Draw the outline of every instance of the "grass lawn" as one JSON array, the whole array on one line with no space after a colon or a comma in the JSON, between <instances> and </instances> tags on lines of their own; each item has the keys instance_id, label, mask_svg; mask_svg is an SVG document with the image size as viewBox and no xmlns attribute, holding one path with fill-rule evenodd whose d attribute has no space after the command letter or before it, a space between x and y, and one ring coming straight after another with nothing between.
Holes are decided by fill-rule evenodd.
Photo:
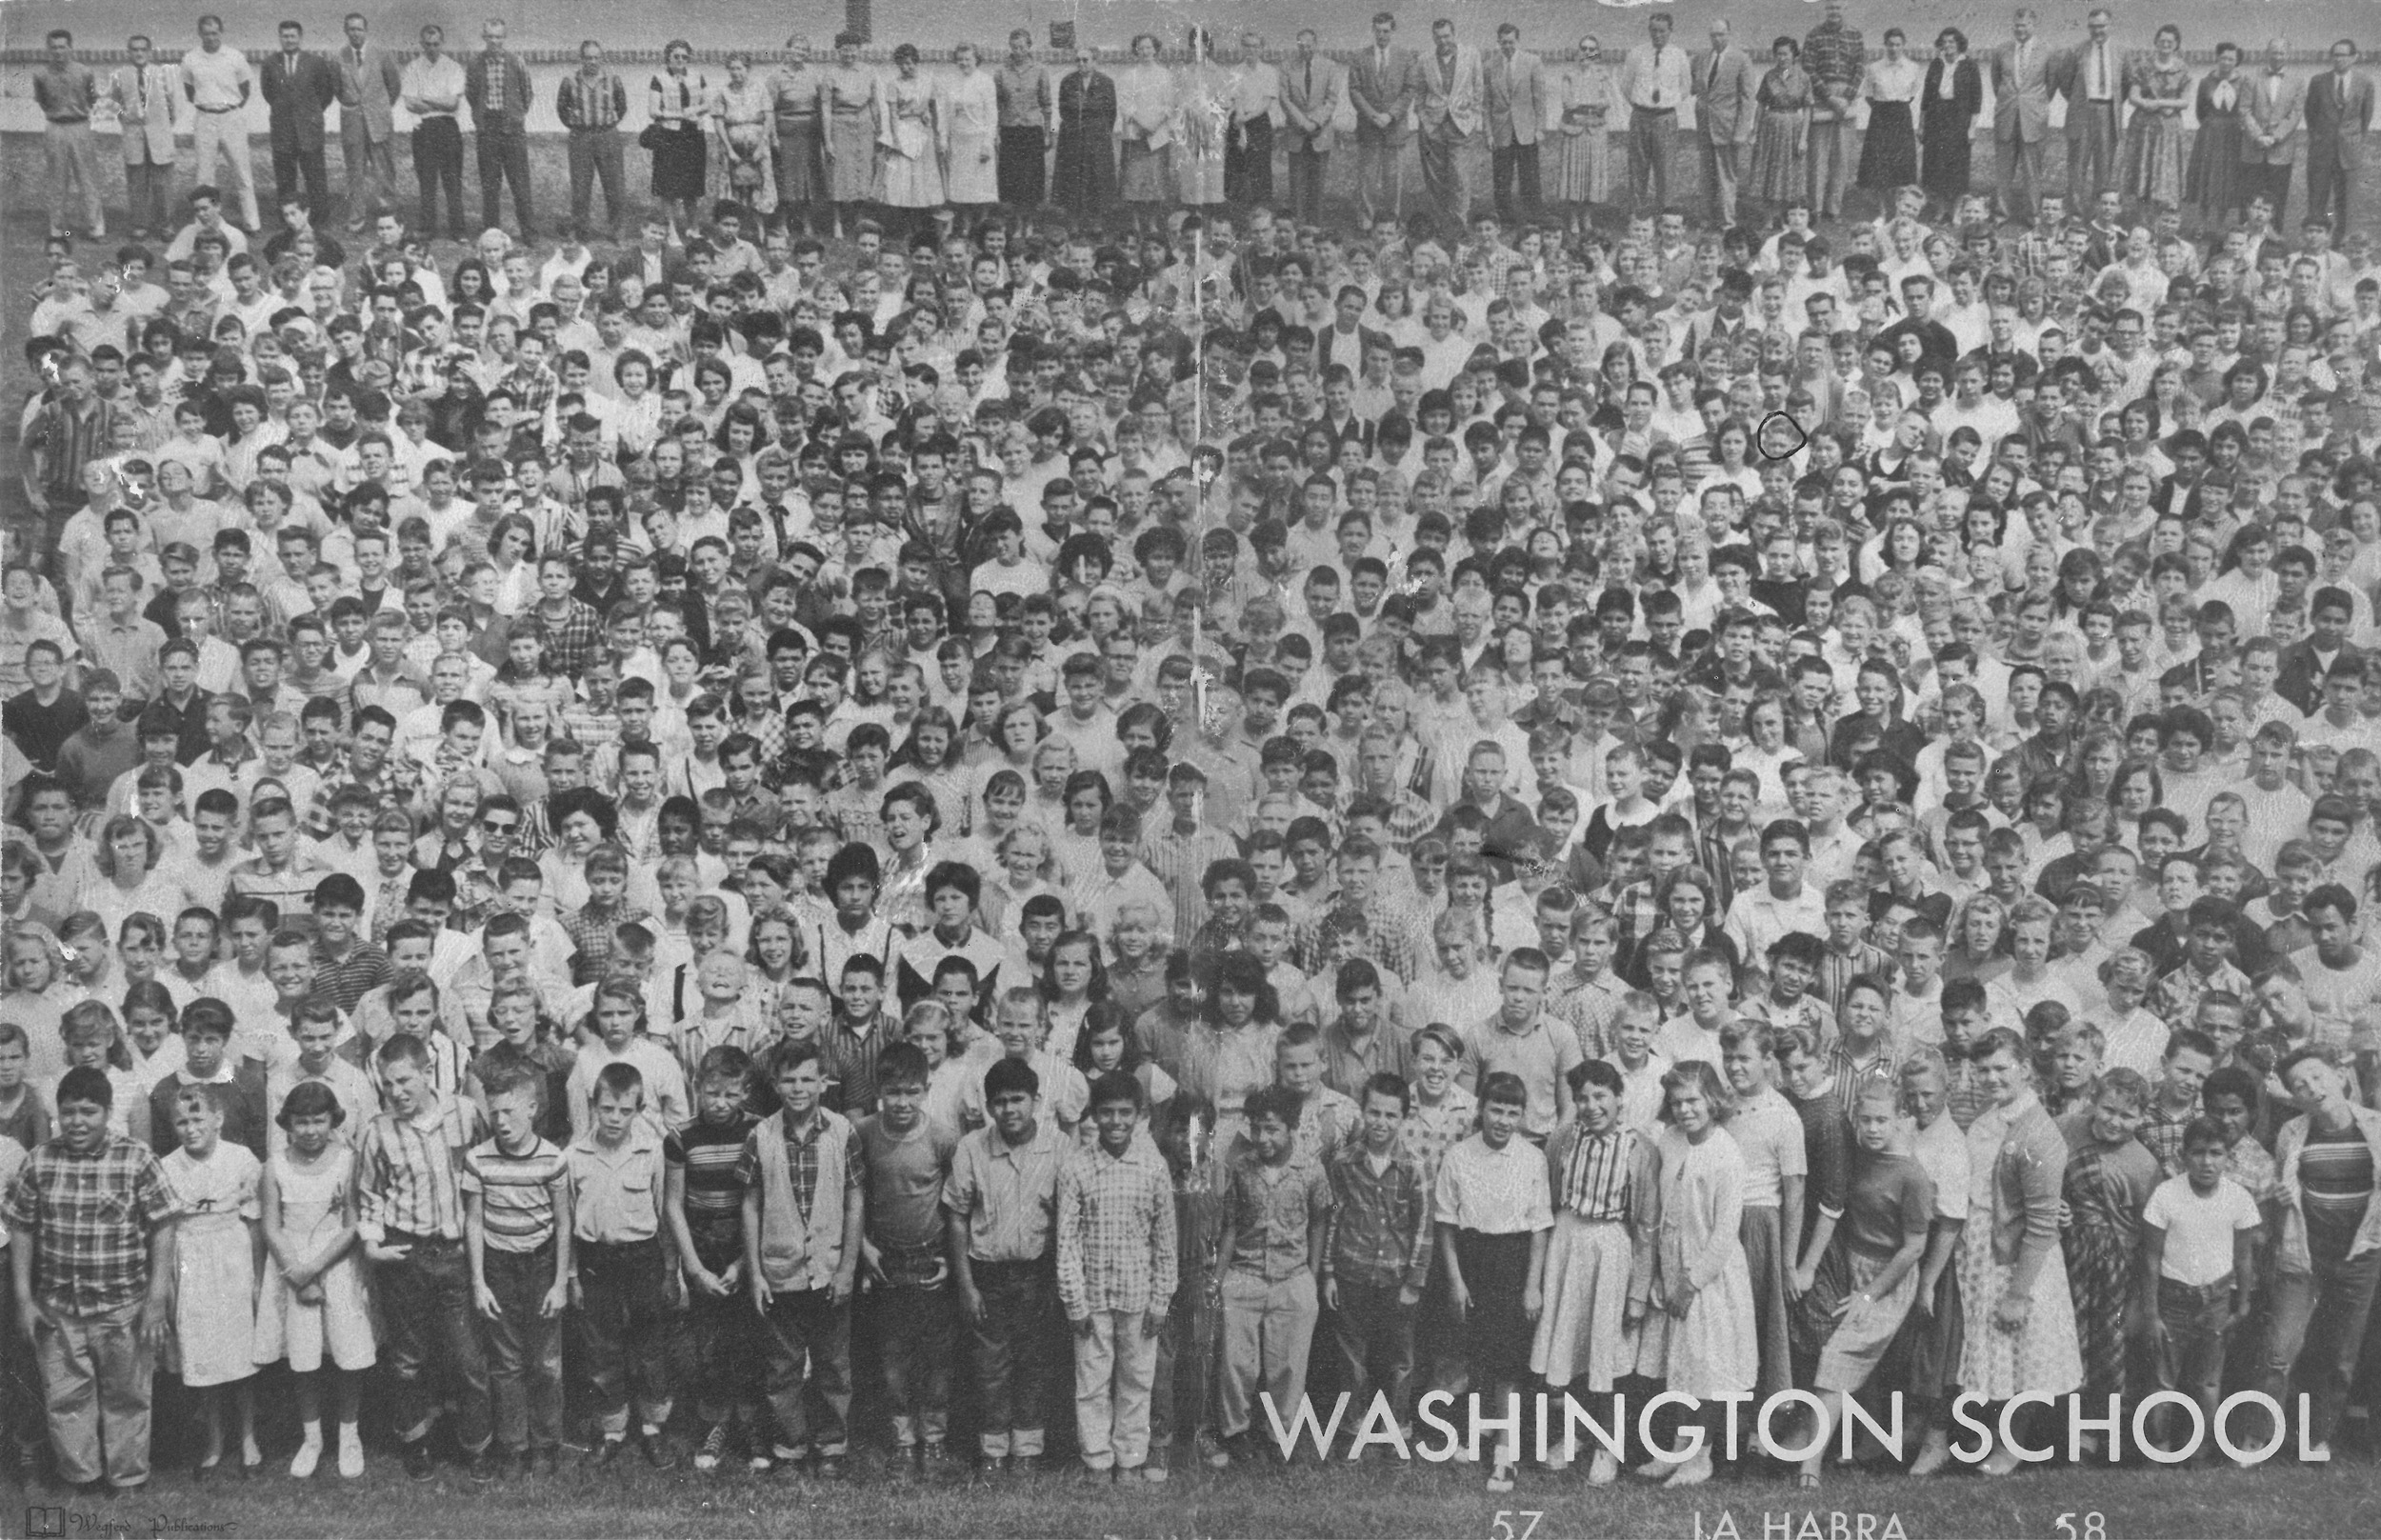
<instances>
[{"instance_id":1,"label":"grass lawn","mask_svg":"<svg viewBox=\"0 0 2381 1540\"><path fill-rule=\"evenodd\" d=\"M890 1480L870 1457L855 1462L855 1478L830 1487L797 1478L652 1471L639 1466L506 1481L476 1490L450 1466L425 1484L407 1481L394 1459L376 1450L366 1478L346 1484L325 1471L303 1486L279 1473L255 1483L191 1486L177 1470L136 1501L68 1500L65 1535L409 1536L877 1535L1149 1537L1433 1536L1526 1540L1587 1535L1717 1540L1732 1531L1746 1540L1877 1540L1896 1532L1911 1537L2258 1537L2372 1535L2381 1510L2381 1467L2355 1458L2329 1467L2178 1474L2150 1470L2028 1474L1998 1481L1955 1474L1928 1481L1847 1475L1810 1494L1772 1479L1724 1480L1691 1492L1670 1493L1630 1484L1592 1491L1578 1475L1525 1474L1516 1492L1491 1498L1471 1467L1183 1470L1164 1488L1083 1489L1070 1472L930 1488ZM25 1535L30 1512L0 1511L0 1536Z\"/></svg>"}]
</instances>

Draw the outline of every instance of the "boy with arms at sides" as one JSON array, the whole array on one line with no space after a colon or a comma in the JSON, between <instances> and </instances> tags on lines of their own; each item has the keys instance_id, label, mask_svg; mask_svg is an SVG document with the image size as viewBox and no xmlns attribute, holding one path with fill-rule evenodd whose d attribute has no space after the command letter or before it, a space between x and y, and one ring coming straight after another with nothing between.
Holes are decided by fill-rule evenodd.
<instances>
[{"instance_id":1,"label":"boy with arms at sides","mask_svg":"<svg viewBox=\"0 0 2381 1540\"><path fill-rule=\"evenodd\" d=\"M1289 1090L1277 1084L1258 1090L1245 1100L1248 1147L1233 1156L1225 1181L1221 1244L1210 1291L1220 1303L1223 1345L1219 1400L1224 1453L1248 1458L1259 1389L1271 1395L1275 1408L1295 1408L1304 1392L1306 1368L1319 1308L1312 1267L1320 1249L1333 1193L1319 1163L1297 1156L1294 1132L1300 1110Z\"/></svg>"},{"instance_id":2,"label":"boy with arms at sides","mask_svg":"<svg viewBox=\"0 0 2381 1540\"><path fill-rule=\"evenodd\" d=\"M821 1104L825 1087L818 1047L813 1042L781 1042L768 1056L769 1074L783 1106L749 1134L735 1172L744 1194L745 1269L749 1290L764 1331L765 1392L778 1429L770 1455L778 1463L807 1461L815 1447L819 1479L840 1479L847 1447L850 1399L850 1309L863 1236L862 1168L851 1124Z\"/></svg>"},{"instance_id":3,"label":"boy with arms at sides","mask_svg":"<svg viewBox=\"0 0 2381 1540\"><path fill-rule=\"evenodd\" d=\"M490 1058L510 1061L477 1066L491 1136L464 1152L458 1183L463 1198L472 1290L487 1355L497 1444L525 1475L557 1471L562 1430L561 1320L570 1297L571 1216L564 1151L538 1134L544 1078L523 1058L491 1052Z\"/></svg>"},{"instance_id":4,"label":"boy with arms at sides","mask_svg":"<svg viewBox=\"0 0 2381 1540\"><path fill-rule=\"evenodd\" d=\"M992 1474L1011 1466L1029 1470L1041 1460L1044 1442L1042 1413L1052 1359L1051 1327L1056 1294L1053 1216L1060 1166L1070 1142L1039 1110L1040 1077L1023 1057L1003 1057L983 1072L983 1093L988 1124L959 1140L943 1202L954 1220L947 1238L960 1305L970 1333L979 1401L979 1471Z\"/></svg>"},{"instance_id":5,"label":"boy with arms at sides","mask_svg":"<svg viewBox=\"0 0 2381 1540\"><path fill-rule=\"evenodd\" d=\"M1091 1088L1091 1113L1098 1136L1090 1148L1078 1148L1061 1164L1057 1190L1058 1289L1063 1309L1073 1327L1077 1424L1087 1481L1103 1481L1112 1468L1119 1482L1139 1479L1150 1455L1150 1411L1158 1346L1177 1282L1177 1233L1170 1176L1163 1158L1150 1142L1134 1140L1143 1110L1142 1086L1130 1074L1109 1072Z\"/></svg>"},{"instance_id":6,"label":"boy with arms at sides","mask_svg":"<svg viewBox=\"0 0 2381 1540\"><path fill-rule=\"evenodd\" d=\"M944 1184L958 1142L958 1128L928 1119L925 1108L930 1070L923 1049L904 1040L886 1048L876 1067L876 1110L855 1124L868 1215L860 1248L861 1266L875 1296L870 1314L880 1338L883 1393L890 1413L899 1459L931 1477L948 1473L950 1461L946 1448L950 1360L955 1335L943 1211Z\"/></svg>"},{"instance_id":7,"label":"boy with arms at sides","mask_svg":"<svg viewBox=\"0 0 2381 1540\"><path fill-rule=\"evenodd\" d=\"M1413 1321L1431 1261L1431 1192L1421 1164L1401 1151L1401 1138L1412 1097L1406 1082L1393 1073L1374 1073L1362 1087L1361 1120L1352 1137L1326 1154L1333 1199L1320 1250L1321 1303L1330 1310L1332 1343L1352 1405L1361 1412L1378 1390L1403 1423L1413 1357Z\"/></svg>"},{"instance_id":8,"label":"boy with arms at sides","mask_svg":"<svg viewBox=\"0 0 2381 1540\"><path fill-rule=\"evenodd\" d=\"M580 1357L603 1436L594 1462L611 1466L629 1440L631 1393L638 1412L637 1441L650 1466L664 1470L676 1465L663 1431L673 1409L669 1363L684 1287L671 1233L663 1217L666 1190L663 1132L645 1112L643 1080L633 1065L611 1062L595 1074L590 1124L565 1150L571 1229L569 1280Z\"/></svg>"},{"instance_id":9,"label":"boy with arms at sides","mask_svg":"<svg viewBox=\"0 0 2381 1540\"><path fill-rule=\"evenodd\" d=\"M490 1379L473 1322L474 1305L465 1247L465 1219L457 1172L464 1154L487 1133L473 1103L438 1091L427 1079L428 1056L419 1038L400 1030L376 1050L385 1110L365 1130L357 1149L358 1236L373 1268L387 1359L393 1377L392 1412L409 1476L426 1481L434 1471L428 1437L443 1405L473 1482L494 1478Z\"/></svg>"},{"instance_id":10,"label":"boy with arms at sides","mask_svg":"<svg viewBox=\"0 0 2381 1540\"><path fill-rule=\"evenodd\" d=\"M757 1119L751 1106L758 1078L753 1062L742 1050L730 1047L710 1050L695 1068L697 1121L666 1136L666 1202L676 1249L686 1271L695 1374L695 1410L707 1430L691 1464L698 1472L718 1468L732 1432L741 1429L754 1471L770 1469L765 1435L756 1321L743 1285L742 1195L733 1175L747 1138Z\"/></svg>"}]
</instances>

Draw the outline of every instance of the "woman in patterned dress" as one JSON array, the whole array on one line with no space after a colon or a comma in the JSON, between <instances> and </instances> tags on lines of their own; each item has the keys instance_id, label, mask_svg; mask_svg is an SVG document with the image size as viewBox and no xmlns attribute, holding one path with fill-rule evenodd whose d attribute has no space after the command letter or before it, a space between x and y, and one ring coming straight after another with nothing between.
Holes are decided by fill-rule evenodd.
<instances>
[{"instance_id":1,"label":"woman in patterned dress","mask_svg":"<svg viewBox=\"0 0 2381 1540\"><path fill-rule=\"evenodd\" d=\"M930 210L943 202L943 180L936 150L942 132L936 90L920 73L921 55L915 46L904 43L894 50L895 76L881 81L878 95L878 201L891 209Z\"/></svg>"},{"instance_id":2,"label":"woman in patterned dress","mask_svg":"<svg viewBox=\"0 0 2381 1540\"><path fill-rule=\"evenodd\" d=\"M1664 1073L1663 1128L1655 1144L1658 1171L1656 1280L1639 1343L1638 1370L1665 1380L1667 1390L1704 1400L1703 1417L1715 1419L1715 1397L1752 1392L1758 1351L1751 1278L1740 1232L1747 1168L1740 1147L1720 1127L1728 1097L1717 1071L1707 1060L1690 1060ZM1638 1473L1662 1476L1670 1486L1693 1486L1709 1480L1712 1472L1711 1437L1695 1454L1681 1463L1657 1458Z\"/></svg>"},{"instance_id":3,"label":"woman in patterned dress","mask_svg":"<svg viewBox=\"0 0 2381 1540\"><path fill-rule=\"evenodd\" d=\"M708 157L704 122L711 108L708 81L690 71L691 45L683 40L673 40L665 46L664 70L649 79L649 114L656 141L651 148L651 192L667 210L673 244L697 228L697 206L707 193Z\"/></svg>"},{"instance_id":4,"label":"woman in patterned dress","mask_svg":"<svg viewBox=\"0 0 2381 1540\"><path fill-rule=\"evenodd\" d=\"M938 114L948 200L954 205L987 207L999 202L994 153L998 129L998 93L992 75L980 68L977 49L973 43L961 42L952 50L956 71L942 82Z\"/></svg>"},{"instance_id":5,"label":"woman in patterned dress","mask_svg":"<svg viewBox=\"0 0 2381 1540\"><path fill-rule=\"evenodd\" d=\"M769 83L752 77L750 55L738 50L726 58L728 80L714 93L710 103L710 126L720 148L720 167L727 196L754 207L765 185L775 98Z\"/></svg>"},{"instance_id":6,"label":"woman in patterned dress","mask_svg":"<svg viewBox=\"0 0 2381 1540\"><path fill-rule=\"evenodd\" d=\"M1590 206L1610 201L1613 181L1613 158L1610 130L1611 114L1622 105L1611 70L1602 62L1599 41L1591 35L1580 39L1578 60L1562 77L1560 133L1555 141L1551 198L1566 210L1572 233L1585 235L1591 227Z\"/></svg>"},{"instance_id":7,"label":"woman in patterned dress","mask_svg":"<svg viewBox=\"0 0 2381 1540\"><path fill-rule=\"evenodd\" d=\"M1811 79L1799 63L1800 46L1794 39L1781 35L1772 45L1773 64L1757 88L1756 101L1760 113L1751 166L1742 189L1748 198L1778 206L1809 195L1808 152L1812 92Z\"/></svg>"},{"instance_id":8,"label":"woman in patterned dress","mask_svg":"<svg viewBox=\"0 0 2381 1540\"><path fill-rule=\"evenodd\" d=\"M837 35L835 67L822 72L818 86L827 197L835 205L835 235L845 234L847 213L856 221L864 204L875 195L878 79L859 63L860 37L849 31Z\"/></svg>"},{"instance_id":9,"label":"woman in patterned dress","mask_svg":"<svg viewBox=\"0 0 2381 1540\"><path fill-rule=\"evenodd\" d=\"M1150 231L1162 227L1162 208L1174 194L1172 156L1178 116L1173 80L1158 61L1160 46L1154 34L1142 33L1131 41L1133 62L1117 80L1117 135L1121 145L1119 178L1121 197L1132 209L1136 226Z\"/></svg>"},{"instance_id":10,"label":"woman in patterned dress","mask_svg":"<svg viewBox=\"0 0 2381 1540\"><path fill-rule=\"evenodd\" d=\"M2229 222L2244 201L2240 167L2243 143L2242 93L2248 87L2238 71L2243 56L2238 46L2229 42L2217 46L2215 69L2200 79L2195 94L2196 133L2193 139L2185 182L2185 198L2198 211L2203 229L2216 229Z\"/></svg>"},{"instance_id":11,"label":"woman in patterned dress","mask_svg":"<svg viewBox=\"0 0 2381 1540\"><path fill-rule=\"evenodd\" d=\"M2133 106L2126 135L2123 188L2128 194L2148 204L2180 206L2183 185L2183 113L2192 106L2190 70L2180 52L2180 29L2168 24L2157 29L2152 54L2129 60L2122 72L2123 94Z\"/></svg>"}]
</instances>

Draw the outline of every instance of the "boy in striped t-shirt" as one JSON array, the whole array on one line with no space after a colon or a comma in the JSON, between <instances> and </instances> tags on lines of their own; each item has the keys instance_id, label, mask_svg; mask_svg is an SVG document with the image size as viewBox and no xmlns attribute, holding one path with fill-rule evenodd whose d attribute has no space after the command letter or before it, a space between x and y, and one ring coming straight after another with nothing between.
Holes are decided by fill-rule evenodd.
<instances>
[{"instance_id":1,"label":"boy in striped t-shirt","mask_svg":"<svg viewBox=\"0 0 2381 1540\"><path fill-rule=\"evenodd\" d=\"M540 1459L550 1474L558 1468L562 1415L560 1324L570 1279L570 1202L563 1151L536 1131L544 1096L544 1076L535 1064L511 1055L490 1054L478 1070L493 1135L464 1152L458 1182L463 1197L473 1295L488 1364L497 1446L529 1475Z\"/></svg>"},{"instance_id":2,"label":"boy in striped t-shirt","mask_svg":"<svg viewBox=\"0 0 2381 1540\"><path fill-rule=\"evenodd\" d=\"M743 1189L735 1173L748 1136L757 1120L752 1103L757 1079L751 1058L740 1048L722 1046L708 1050L695 1069L696 1121L666 1136L665 1145L667 1215L685 1270L694 1357L695 1412L707 1430L692 1463L698 1471L717 1469L734 1427L744 1430L748 1461L756 1472L771 1469L760 1371L763 1357L755 1321L744 1290Z\"/></svg>"}]
</instances>

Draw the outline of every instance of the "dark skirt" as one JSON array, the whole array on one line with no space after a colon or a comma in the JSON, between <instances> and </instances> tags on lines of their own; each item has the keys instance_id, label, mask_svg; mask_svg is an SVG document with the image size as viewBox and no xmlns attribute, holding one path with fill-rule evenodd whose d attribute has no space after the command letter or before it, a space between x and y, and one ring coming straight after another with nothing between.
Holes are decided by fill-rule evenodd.
<instances>
[{"instance_id":1,"label":"dark skirt","mask_svg":"<svg viewBox=\"0 0 2381 1540\"><path fill-rule=\"evenodd\" d=\"M1527 1376L1533 1330L1522 1304L1531 1270L1532 1234L1527 1230L1499 1235L1460 1229L1453 1241L1471 1303L1465 1323L1465 1337L1475 1390L1496 1382L1516 1383Z\"/></svg>"},{"instance_id":2,"label":"dark skirt","mask_svg":"<svg viewBox=\"0 0 2381 1540\"><path fill-rule=\"evenodd\" d=\"M1917 1401L1938 1402L1957 1384L1964 1331L1964 1309L1959 1288L1959 1270L1955 1265L1945 1267L1931 1296L1914 1301L1871 1384L1882 1390L1899 1390Z\"/></svg>"},{"instance_id":3,"label":"dark skirt","mask_svg":"<svg viewBox=\"0 0 2381 1540\"><path fill-rule=\"evenodd\" d=\"M1047 145L1046 130L1035 127L1002 127L998 132L996 154L996 180L1000 203L1015 208L1037 208L1046 197L1045 153Z\"/></svg>"},{"instance_id":4,"label":"dark skirt","mask_svg":"<svg viewBox=\"0 0 2381 1540\"><path fill-rule=\"evenodd\" d=\"M2184 198L2209 221L2219 221L2240 209L2245 201L2246 189L2241 165L2246 137L2239 112L2211 113L2200 123L2193 138L2186 173Z\"/></svg>"},{"instance_id":5,"label":"dark skirt","mask_svg":"<svg viewBox=\"0 0 2381 1540\"><path fill-rule=\"evenodd\" d=\"M707 192L707 141L700 128L655 125L657 142L651 151L651 192L656 199L700 201Z\"/></svg>"},{"instance_id":6,"label":"dark skirt","mask_svg":"<svg viewBox=\"0 0 2381 1540\"><path fill-rule=\"evenodd\" d=\"M1062 125L1057 143L1052 191L1055 201L1076 217L1107 214L1118 200L1118 180L1115 147L1107 124L1090 124L1081 129Z\"/></svg>"},{"instance_id":7,"label":"dark skirt","mask_svg":"<svg viewBox=\"0 0 2381 1540\"><path fill-rule=\"evenodd\" d=\"M1871 101L1870 119L1864 136L1856 184L1861 188L1883 190L1914 184L1917 180L1917 145L1910 105L1902 102Z\"/></svg>"},{"instance_id":8,"label":"dark skirt","mask_svg":"<svg viewBox=\"0 0 2381 1540\"><path fill-rule=\"evenodd\" d=\"M1237 127L1227 144L1224 177L1225 200L1241 206L1270 203L1273 196L1273 129L1269 118L1260 116Z\"/></svg>"},{"instance_id":9,"label":"dark skirt","mask_svg":"<svg viewBox=\"0 0 2381 1540\"><path fill-rule=\"evenodd\" d=\"M1948 200L1963 196L1970 190L1972 115L1947 105L1938 109L1931 98L1924 112L1925 158L1922 185L1929 193Z\"/></svg>"},{"instance_id":10,"label":"dark skirt","mask_svg":"<svg viewBox=\"0 0 2381 1540\"><path fill-rule=\"evenodd\" d=\"M779 204L788 209L820 199L823 184L820 149L821 130L819 118L814 114L798 118L776 119L776 171Z\"/></svg>"}]
</instances>

